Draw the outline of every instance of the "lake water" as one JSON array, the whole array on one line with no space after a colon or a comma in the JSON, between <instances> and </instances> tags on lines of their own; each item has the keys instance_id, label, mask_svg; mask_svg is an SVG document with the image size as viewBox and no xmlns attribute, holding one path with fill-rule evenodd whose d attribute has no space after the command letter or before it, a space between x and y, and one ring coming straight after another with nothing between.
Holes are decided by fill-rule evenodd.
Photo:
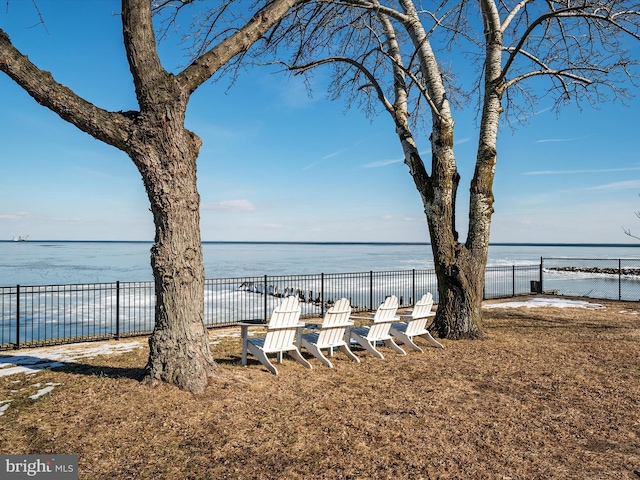
<instances>
[{"instance_id":1,"label":"lake water","mask_svg":"<svg viewBox=\"0 0 640 480\"><path fill-rule=\"evenodd\" d=\"M149 256L150 242L62 242L30 241L25 242L0 242L0 345L8 348L18 343L58 341L63 338L102 337L153 330L155 302ZM405 304L411 304L413 298L430 291L438 302L438 294L430 246L425 244L320 244L298 243L204 243L203 248L206 278L214 279L205 285L204 314L208 326L249 319L265 319L280 300L280 294L293 294L301 298L302 314L314 316L321 315L323 300L349 298L355 308L371 308L393 292ZM485 277L485 299L528 294L540 280L540 258L561 257L566 260L544 260L542 290L563 295L638 301L640 297L640 275L629 271L620 276L618 267L640 269L640 248L632 246L491 245L488 265L507 268L489 268ZM394 271L398 274L368 275L368 271L379 272ZM318 274L364 273L364 275L322 275ZM598 262L581 260L575 258L606 259ZM568 266L578 266L578 271L562 270ZM423 271L417 275L405 274L413 269ZM583 267L597 266L596 271L587 271ZM604 267L613 269L613 273L604 273ZM268 275L267 283L256 277L264 276Z\"/></svg>"},{"instance_id":2,"label":"lake water","mask_svg":"<svg viewBox=\"0 0 640 480\"><path fill-rule=\"evenodd\" d=\"M430 246L425 244L324 244L302 243L247 243L205 242L203 248L206 278L226 278L268 275L291 275L423 269L433 268L433 259ZM11 286L19 284L24 286L123 281L144 281L153 280L149 261L151 242L85 242L39 241L15 242L0 242L0 286ZM613 259L621 258L640 259L640 246L628 245L491 245L489 251L489 266L539 264L541 257L559 257Z\"/></svg>"}]
</instances>

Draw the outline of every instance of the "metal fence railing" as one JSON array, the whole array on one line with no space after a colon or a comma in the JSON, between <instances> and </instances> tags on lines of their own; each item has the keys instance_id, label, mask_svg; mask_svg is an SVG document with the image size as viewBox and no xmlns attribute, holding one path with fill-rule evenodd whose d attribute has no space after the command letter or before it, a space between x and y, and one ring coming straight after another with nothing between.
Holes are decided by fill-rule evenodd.
<instances>
[{"instance_id":1,"label":"metal fence railing","mask_svg":"<svg viewBox=\"0 0 640 480\"><path fill-rule=\"evenodd\" d=\"M640 300L640 259L595 259L573 258L541 258L542 288L545 292L554 293L560 295L586 297L601 299L636 301Z\"/></svg>"},{"instance_id":2,"label":"metal fence railing","mask_svg":"<svg viewBox=\"0 0 640 480\"><path fill-rule=\"evenodd\" d=\"M532 282L540 282L540 265L515 265L511 266L500 266L486 267L485 272L485 284L484 299L493 299L519 295L525 293L533 293L532 286Z\"/></svg>"},{"instance_id":3,"label":"metal fence railing","mask_svg":"<svg viewBox=\"0 0 640 480\"><path fill-rule=\"evenodd\" d=\"M126 337L151 333L154 327L155 297L153 282L115 282L92 284L0 287L0 350L14 348ZM206 280L204 290L204 310L205 324L209 327L229 325L248 320L266 321L274 307L286 296L295 295L301 300L303 317L319 317L328 305L342 297L349 298L354 312L373 310L390 294L397 295L401 307L409 307L426 292L432 292L437 303L438 297L435 270L418 270L302 275L245 277ZM540 281L540 265L487 268L485 298L501 298L529 293L531 281Z\"/></svg>"},{"instance_id":4,"label":"metal fence railing","mask_svg":"<svg viewBox=\"0 0 640 480\"><path fill-rule=\"evenodd\" d=\"M115 282L109 283L38 286L0 287L0 351L13 348L126 337L149 334L154 326L155 295L153 282ZM425 293L430 291L438 302L437 282L434 269L394 271L304 275L267 276L215 279L205 280L204 303L205 324L209 327L229 325L248 320L266 321L274 307L286 296L295 295L301 300L303 317L319 317L328 305L342 297L349 298L354 311L374 310L389 294L396 294L402 307L410 306ZM493 299L542 292L560 295L635 301L640 300L640 259L541 258L540 264L486 267L484 299Z\"/></svg>"}]
</instances>

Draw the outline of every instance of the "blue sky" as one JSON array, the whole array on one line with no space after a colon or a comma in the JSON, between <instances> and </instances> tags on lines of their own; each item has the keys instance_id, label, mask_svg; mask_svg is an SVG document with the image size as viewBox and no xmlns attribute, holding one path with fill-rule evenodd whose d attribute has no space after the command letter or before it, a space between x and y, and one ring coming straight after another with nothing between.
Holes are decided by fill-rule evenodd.
<instances>
[{"instance_id":1,"label":"blue sky","mask_svg":"<svg viewBox=\"0 0 640 480\"><path fill-rule=\"evenodd\" d=\"M230 90L226 81L205 84L191 99L186 125L204 140L198 164L202 237L206 241L429 241L422 203L402 158L402 152L389 117L382 113L372 121L356 110L345 111L344 103L325 99L326 71L315 72L313 97L308 96L302 81L265 67L248 70ZM491 237L493 242L636 242L621 231L624 225L640 235L640 221L633 212L640 209L640 141L636 120L640 100L633 100L628 108L618 103L603 104L597 109L565 108L558 117L543 103L525 127L501 129L494 193L496 198ZM0 73L0 169L0 240L26 234L32 239L109 240L152 240L155 231L141 177L126 155L89 137L35 102L6 76ZM32 27L38 19L32 1L14 0L0 15L0 25L20 50L59 81L102 108L117 110L137 109L121 37L118 1L38 0L47 28ZM456 152L462 177L458 209L458 224L462 237L466 234L468 186L473 170L477 140L473 111L456 112ZM163 62L172 67L185 60L180 50L163 47ZM418 138L428 160L428 134Z\"/></svg>"}]
</instances>

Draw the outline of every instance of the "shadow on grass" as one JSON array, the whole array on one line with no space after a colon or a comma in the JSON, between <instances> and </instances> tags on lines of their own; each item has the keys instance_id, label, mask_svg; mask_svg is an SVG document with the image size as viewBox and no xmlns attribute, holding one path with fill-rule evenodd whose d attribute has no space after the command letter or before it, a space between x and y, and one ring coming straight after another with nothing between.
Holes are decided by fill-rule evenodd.
<instances>
[{"instance_id":1,"label":"shadow on grass","mask_svg":"<svg viewBox=\"0 0 640 480\"><path fill-rule=\"evenodd\" d=\"M90 376L98 376L110 378L127 378L135 380L141 380L146 372L144 368L101 366L81 363L77 362L68 362L27 355L0 355L0 366L4 365L12 365L0 369L0 376L4 376L21 373L34 373L45 370L49 370L79 375Z\"/></svg>"},{"instance_id":2,"label":"shadow on grass","mask_svg":"<svg viewBox=\"0 0 640 480\"><path fill-rule=\"evenodd\" d=\"M109 378L114 379L129 379L137 381L142 381L146 372L145 368L125 367L120 367L100 366L78 363L66 363L61 366L54 367L55 371L78 375Z\"/></svg>"},{"instance_id":3,"label":"shadow on grass","mask_svg":"<svg viewBox=\"0 0 640 480\"><path fill-rule=\"evenodd\" d=\"M229 355L225 357L219 357L214 354L214 358L216 363L221 365L234 366L241 366L241 355ZM247 358L247 366L254 359ZM259 363L256 359L256 364L260 364Z\"/></svg>"},{"instance_id":4,"label":"shadow on grass","mask_svg":"<svg viewBox=\"0 0 640 480\"><path fill-rule=\"evenodd\" d=\"M549 318L548 313L542 312L538 313L534 312L519 313L505 312L493 312L488 315L484 312L486 323L492 329L498 330L525 329L540 329L557 330L568 329L574 331L620 331L633 329L633 327L620 321L602 320L586 320L583 318Z\"/></svg>"},{"instance_id":5,"label":"shadow on grass","mask_svg":"<svg viewBox=\"0 0 640 480\"><path fill-rule=\"evenodd\" d=\"M214 351L214 358L217 364L236 367L241 366L241 355L234 354L230 354L225 356L216 356ZM247 356L247 362L246 366L261 366L262 364L257 358L249 354ZM305 351L301 351L302 356L309 361L315 359L313 356ZM269 358L274 364L278 365L277 358L274 354L269 354ZM294 359L286 354L283 357L292 360Z\"/></svg>"}]
</instances>

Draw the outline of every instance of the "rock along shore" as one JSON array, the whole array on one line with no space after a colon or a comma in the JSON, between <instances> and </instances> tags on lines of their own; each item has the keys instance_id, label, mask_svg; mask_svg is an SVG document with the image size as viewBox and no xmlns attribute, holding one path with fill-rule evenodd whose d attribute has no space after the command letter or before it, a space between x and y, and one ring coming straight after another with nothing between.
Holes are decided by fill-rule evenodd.
<instances>
[{"instance_id":1,"label":"rock along shore","mask_svg":"<svg viewBox=\"0 0 640 480\"><path fill-rule=\"evenodd\" d=\"M619 275L617 274L626 275L633 275L637 276L640 275L640 268L620 268L622 269L614 268L586 267L567 266L560 267L548 267L545 269L552 271L574 272L577 273L591 273L600 274Z\"/></svg>"}]
</instances>

